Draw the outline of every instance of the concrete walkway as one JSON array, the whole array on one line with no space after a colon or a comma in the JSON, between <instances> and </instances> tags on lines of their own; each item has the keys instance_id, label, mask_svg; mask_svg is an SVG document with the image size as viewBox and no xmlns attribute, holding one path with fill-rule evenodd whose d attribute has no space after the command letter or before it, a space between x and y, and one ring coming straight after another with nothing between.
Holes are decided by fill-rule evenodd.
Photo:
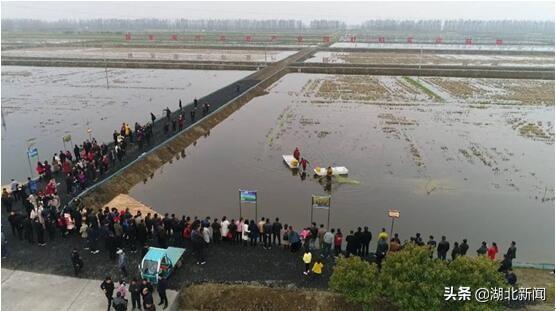
<instances>
[{"instance_id":1,"label":"concrete walkway","mask_svg":"<svg viewBox=\"0 0 556 311\"><path fill-rule=\"evenodd\" d=\"M63 311L67 310L76 311L98 311L107 309L107 301L103 293L100 288L102 281L28 272L1 268L1 288L2 294L1 309L6 311L15 310L26 310L49 311L56 310ZM169 302L169 307L165 310L176 310L177 306L174 303L177 296L177 292L172 290L167 290L167 295ZM156 304L160 301L155 289L154 298ZM128 295L128 309L131 310L131 301ZM158 305L157 310L162 310Z\"/></svg>"}]
</instances>

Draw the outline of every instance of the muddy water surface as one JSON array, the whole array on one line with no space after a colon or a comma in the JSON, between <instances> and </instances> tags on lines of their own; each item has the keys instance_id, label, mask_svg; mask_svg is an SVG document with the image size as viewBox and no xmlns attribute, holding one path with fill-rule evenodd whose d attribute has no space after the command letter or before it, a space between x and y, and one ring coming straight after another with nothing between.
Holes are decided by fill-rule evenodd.
<instances>
[{"instance_id":1,"label":"muddy water surface","mask_svg":"<svg viewBox=\"0 0 556 311\"><path fill-rule=\"evenodd\" d=\"M424 236L432 234L438 239L444 233L450 242L467 238L471 245L469 253L474 254L482 240L496 241L504 252L512 239L517 241L519 262L554 262L554 194L553 107L489 104L476 108L464 100L445 102L433 102L417 89L411 89L398 77L368 77L369 83L386 89L383 101L349 100L326 100L318 91L325 81L334 81L337 77L325 75L289 74L271 87L268 95L254 99L212 130L210 134L185 150L185 158L180 154L157 171L152 178L134 187L129 194L159 211L189 215L238 218L238 188L259 190L258 217L280 217L283 223L293 224L296 229L309 223L311 194L326 194L325 186L311 176L304 180L289 170L282 161L281 154L290 154L297 145L313 166L343 165L350 170L348 179L334 180L331 187L332 201L330 225L343 231L366 225L376 234L382 227L389 228L390 220L385 213L389 209L398 209L402 214L394 229L405 239L419 231ZM516 118L542 124L553 135L543 139L521 135L512 120ZM316 222L326 224L326 212L318 209L314 215ZM396 92L396 101L389 101L389 91L403 86L407 93ZM252 218L255 214L254 207L243 204L243 215ZM344 88L343 93L354 92Z\"/></svg>"},{"instance_id":2,"label":"muddy water surface","mask_svg":"<svg viewBox=\"0 0 556 311\"><path fill-rule=\"evenodd\" d=\"M169 107L173 110L178 109L178 98L182 99L183 104L189 103L196 97L201 97L244 77L252 72L246 71L211 71L132 69L108 69L108 88L104 69L94 68L63 68L2 66L2 183L6 184L12 177L23 181L29 174L29 165L26 156L27 140L35 138L40 160L51 159L54 153L63 148L62 136L70 134L75 145L89 137L86 129L91 128L93 137L100 141L111 141L113 129L119 129L123 121L133 126L136 121L142 123L150 121L150 111L161 117L163 108ZM36 164L34 160L33 170Z\"/></svg>"}]
</instances>

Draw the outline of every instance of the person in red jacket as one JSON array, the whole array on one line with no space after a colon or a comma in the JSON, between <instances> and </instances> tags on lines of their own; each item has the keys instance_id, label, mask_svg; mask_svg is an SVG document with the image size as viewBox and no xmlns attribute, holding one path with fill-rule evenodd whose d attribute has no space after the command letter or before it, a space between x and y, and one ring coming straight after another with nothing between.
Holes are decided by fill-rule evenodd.
<instances>
[{"instance_id":1,"label":"person in red jacket","mask_svg":"<svg viewBox=\"0 0 556 311\"><path fill-rule=\"evenodd\" d=\"M338 230L334 238L334 246L335 256L339 256L339 255L341 252L341 248L343 237L343 235L340 228L338 228Z\"/></svg>"},{"instance_id":2,"label":"person in red jacket","mask_svg":"<svg viewBox=\"0 0 556 311\"><path fill-rule=\"evenodd\" d=\"M300 159L300 151L298 147L296 147L293 153L294 158L299 161Z\"/></svg>"},{"instance_id":3,"label":"person in red jacket","mask_svg":"<svg viewBox=\"0 0 556 311\"><path fill-rule=\"evenodd\" d=\"M304 173L306 170L307 164L309 163L305 158L301 158L301 159L300 163L303 170Z\"/></svg>"},{"instance_id":4,"label":"person in red jacket","mask_svg":"<svg viewBox=\"0 0 556 311\"><path fill-rule=\"evenodd\" d=\"M498 252L497 244L494 242L493 242L491 247L487 249L487 255L491 260L495 260Z\"/></svg>"}]
</instances>

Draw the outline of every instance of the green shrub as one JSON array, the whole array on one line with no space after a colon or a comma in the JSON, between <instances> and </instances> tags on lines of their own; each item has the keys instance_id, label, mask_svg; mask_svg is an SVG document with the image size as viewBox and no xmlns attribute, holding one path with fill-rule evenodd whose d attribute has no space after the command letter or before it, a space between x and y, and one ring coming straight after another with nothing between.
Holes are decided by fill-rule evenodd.
<instances>
[{"instance_id":1,"label":"green shrub","mask_svg":"<svg viewBox=\"0 0 556 311\"><path fill-rule=\"evenodd\" d=\"M378 295L377 280L378 275L376 265L367 262L362 260L358 257L351 257L347 258L339 258L333 269L333 273L330 280L329 285L332 289L344 295L349 302L359 303L366 306L370 306L374 304Z\"/></svg>"},{"instance_id":2,"label":"green shrub","mask_svg":"<svg viewBox=\"0 0 556 311\"><path fill-rule=\"evenodd\" d=\"M449 275L448 267L443 262L429 259L430 253L427 248L407 245L401 251L389 254L384 261L379 277L382 294L388 301L397 306L402 310L437 310L441 308L444 303L444 285Z\"/></svg>"},{"instance_id":3,"label":"green shrub","mask_svg":"<svg viewBox=\"0 0 556 311\"><path fill-rule=\"evenodd\" d=\"M498 310L502 305L496 301L481 304L474 299L474 291L479 288L493 288L506 287L503 275L497 271L499 263L490 260L484 257L460 257L449 263L443 261L430 259L430 252L427 247L421 247L410 244L405 246L401 251L388 254L382 264L382 268L379 274L375 264L370 264L355 257L344 259L339 259L333 270L329 286L334 290L342 294L351 302L359 303L368 308L373 309L385 303L401 310ZM470 287L470 300L464 301L446 301L444 295L446 287L453 287L454 293L458 293L460 286Z\"/></svg>"}]
</instances>

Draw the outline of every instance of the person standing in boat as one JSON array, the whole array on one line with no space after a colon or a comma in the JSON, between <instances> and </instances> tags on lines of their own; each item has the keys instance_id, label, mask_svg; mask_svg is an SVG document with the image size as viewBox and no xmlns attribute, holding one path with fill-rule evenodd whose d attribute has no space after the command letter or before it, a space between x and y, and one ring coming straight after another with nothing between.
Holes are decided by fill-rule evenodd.
<instances>
[{"instance_id":1,"label":"person standing in boat","mask_svg":"<svg viewBox=\"0 0 556 311\"><path fill-rule=\"evenodd\" d=\"M300 163L304 173L305 171L306 173L306 169L308 163L309 165L309 160L308 162L305 158L301 158Z\"/></svg>"},{"instance_id":2,"label":"person standing in boat","mask_svg":"<svg viewBox=\"0 0 556 311\"><path fill-rule=\"evenodd\" d=\"M293 153L294 158L298 161L300 160L300 151L298 147L296 147Z\"/></svg>"}]
</instances>

